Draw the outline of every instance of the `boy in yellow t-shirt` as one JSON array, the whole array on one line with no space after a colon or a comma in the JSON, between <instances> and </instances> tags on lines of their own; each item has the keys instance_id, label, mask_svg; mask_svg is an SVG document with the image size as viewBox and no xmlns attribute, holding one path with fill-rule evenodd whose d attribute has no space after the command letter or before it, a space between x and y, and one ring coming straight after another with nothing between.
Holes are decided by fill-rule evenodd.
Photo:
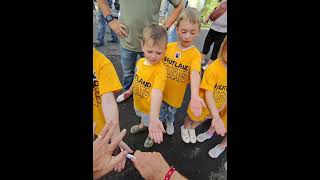
<instances>
[{"instance_id":1,"label":"boy in yellow t-shirt","mask_svg":"<svg viewBox=\"0 0 320 180\"><path fill-rule=\"evenodd\" d=\"M178 36L178 41L167 44L167 50L163 62L165 65L168 73L163 98L164 101L161 108L160 119L165 122L167 126L166 131L168 135L172 135L174 132L174 127L173 123L175 119L174 116L178 108L180 108L182 104L187 86L190 82L191 86L191 99L189 105L192 111L197 115L201 115L201 108L206 105L203 100L199 97L201 58L201 53L193 44L193 40L199 35L201 22L200 21L200 15L196 8L187 7L183 12L180 18L178 19L176 29Z\"/></svg>"},{"instance_id":2,"label":"boy in yellow t-shirt","mask_svg":"<svg viewBox=\"0 0 320 180\"><path fill-rule=\"evenodd\" d=\"M115 132L111 138L112 142L120 133L119 120L119 116L118 107L113 94L122 88L121 84L119 80L116 72L112 63L101 53L94 48L93 51L93 120L96 124L96 129L95 134L98 135L103 128L107 122L108 124L112 123L116 129L115 128ZM129 152L133 152L122 140L119 145L123 150L127 150ZM120 164L116 166L115 170L119 171L124 168L125 162L125 158Z\"/></svg>"},{"instance_id":3,"label":"boy in yellow t-shirt","mask_svg":"<svg viewBox=\"0 0 320 180\"><path fill-rule=\"evenodd\" d=\"M212 119L211 125L208 131L197 136L199 137L191 136L185 136L182 133L182 138L185 143L194 143L197 141L202 142L206 140L211 138L214 132L216 131L218 135L225 136L222 142L208 152L211 158L217 158L224 150L227 146L227 137L225 134L227 131L227 37L225 37L220 49L217 60L212 63L208 67L205 71L201 84L200 96L205 99L208 108L204 108L200 117L195 117L189 108L187 111L188 115L185 119L184 126L194 131L195 127L200 124L200 122L204 121L207 117L211 115Z\"/></svg>"},{"instance_id":4,"label":"boy in yellow t-shirt","mask_svg":"<svg viewBox=\"0 0 320 180\"><path fill-rule=\"evenodd\" d=\"M134 106L137 116L141 117L141 123L137 125L132 126L130 132L133 134L147 130L147 126L149 130L149 134L144 143L144 147L149 148L153 146L154 142L159 143L163 141L162 135L165 131L161 121L159 120L159 116L160 108L162 101L162 93L164 89L167 76L167 72L165 67L161 61L163 58L166 51L167 37L167 33L165 29L158 25L151 25L144 28L143 33L142 49L144 53L145 58L142 58L137 61L135 74L133 82L131 86L128 91L124 92L124 96L129 97L133 92Z\"/></svg>"}]
</instances>

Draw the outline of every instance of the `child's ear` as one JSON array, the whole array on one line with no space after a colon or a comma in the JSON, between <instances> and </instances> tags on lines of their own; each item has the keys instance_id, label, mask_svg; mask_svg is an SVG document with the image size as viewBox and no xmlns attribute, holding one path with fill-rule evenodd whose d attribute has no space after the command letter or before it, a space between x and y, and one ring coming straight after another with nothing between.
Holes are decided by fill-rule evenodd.
<instances>
[{"instance_id":1,"label":"child's ear","mask_svg":"<svg viewBox=\"0 0 320 180\"><path fill-rule=\"evenodd\" d=\"M142 51L144 51L143 42L144 41L141 41L141 45Z\"/></svg>"}]
</instances>

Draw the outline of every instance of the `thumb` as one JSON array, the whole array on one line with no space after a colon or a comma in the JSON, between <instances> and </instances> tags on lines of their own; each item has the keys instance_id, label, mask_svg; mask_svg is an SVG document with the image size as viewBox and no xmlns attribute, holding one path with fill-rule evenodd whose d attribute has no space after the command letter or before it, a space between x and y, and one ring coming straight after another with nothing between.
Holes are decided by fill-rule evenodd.
<instances>
[{"instance_id":1,"label":"thumb","mask_svg":"<svg viewBox=\"0 0 320 180\"><path fill-rule=\"evenodd\" d=\"M131 160L136 168L137 168L139 164L138 163L137 159L136 159L137 157L138 159L139 155L140 157L142 152L140 150L136 150L134 154L133 154L136 158L132 158Z\"/></svg>"},{"instance_id":2,"label":"thumb","mask_svg":"<svg viewBox=\"0 0 320 180\"><path fill-rule=\"evenodd\" d=\"M141 170L140 166L141 168L141 163L139 163L139 162L136 158L132 158L131 161L132 161L135 168L139 171L140 168Z\"/></svg>"}]
</instances>

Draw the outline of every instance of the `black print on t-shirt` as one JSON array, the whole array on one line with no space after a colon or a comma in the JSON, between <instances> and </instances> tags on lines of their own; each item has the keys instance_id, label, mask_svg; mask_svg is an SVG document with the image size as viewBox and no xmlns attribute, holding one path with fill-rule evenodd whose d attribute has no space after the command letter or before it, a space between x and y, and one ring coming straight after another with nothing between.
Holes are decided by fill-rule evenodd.
<instances>
[{"instance_id":1,"label":"black print on t-shirt","mask_svg":"<svg viewBox=\"0 0 320 180\"><path fill-rule=\"evenodd\" d=\"M134 95L135 95L141 98L148 98L150 96L151 92L152 84L150 82L146 81L142 78L137 75L139 74L136 74L134 78L134 82L133 91Z\"/></svg>"},{"instance_id":2,"label":"black print on t-shirt","mask_svg":"<svg viewBox=\"0 0 320 180\"><path fill-rule=\"evenodd\" d=\"M95 101L94 104L96 107L99 107L99 103L100 105L102 101L101 98L99 90L99 83L96 78L95 73L94 71L93 76L93 90L95 98L93 99L96 99L96 103Z\"/></svg>"},{"instance_id":3,"label":"black print on t-shirt","mask_svg":"<svg viewBox=\"0 0 320 180\"><path fill-rule=\"evenodd\" d=\"M216 84L214 88L215 94L215 100L219 103L224 103L226 97L227 87L227 86Z\"/></svg>"},{"instance_id":4,"label":"black print on t-shirt","mask_svg":"<svg viewBox=\"0 0 320 180\"><path fill-rule=\"evenodd\" d=\"M98 82L96 78L95 72L93 72L93 88L96 86L98 86Z\"/></svg>"},{"instance_id":5,"label":"black print on t-shirt","mask_svg":"<svg viewBox=\"0 0 320 180\"><path fill-rule=\"evenodd\" d=\"M169 78L178 82L185 82L188 78L189 73L189 69L190 69L188 65L184 65L173 60L167 57L165 57L163 61L167 68L167 78Z\"/></svg>"},{"instance_id":6,"label":"black print on t-shirt","mask_svg":"<svg viewBox=\"0 0 320 180\"><path fill-rule=\"evenodd\" d=\"M176 52L175 54L175 58L178 59L181 57L181 53L180 52Z\"/></svg>"},{"instance_id":7,"label":"black print on t-shirt","mask_svg":"<svg viewBox=\"0 0 320 180\"><path fill-rule=\"evenodd\" d=\"M223 90L227 91L227 86L216 84L214 88L214 90Z\"/></svg>"}]
</instances>

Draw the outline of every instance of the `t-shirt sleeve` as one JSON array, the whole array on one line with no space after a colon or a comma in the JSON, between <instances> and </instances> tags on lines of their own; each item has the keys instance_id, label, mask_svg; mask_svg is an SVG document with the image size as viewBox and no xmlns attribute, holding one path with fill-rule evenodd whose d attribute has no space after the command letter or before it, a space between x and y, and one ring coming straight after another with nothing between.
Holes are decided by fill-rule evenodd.
<instances>
[{"instance_id":1,"label":"t-shirt sleeve","mask_svg":"<svg viewBox=\"0 0 320 180\"><path fill-rule=\"evenodd\" d=\"M200 88L203 89L210 91L214 91L214 88L217 82L217 78L215 74L214 73L214 68L213 68L209 66L205 72L204 73L201 83Z\"/></svg>"},{"instance_id":2,"label":"t-shirt sleeve","mask_svg":"<svg viewBox=\"0 0 320 180\"><path fill-rule=\"evenodd\" d=\"M116 92L121 89L122 89L122 86L119 80L118 76L112 63L108 60L106 60L102 65L99 70L99 80L98 78L99 86L99 90L101 95L111 92Z\"/></svg>"},{"instance_id":3,"label":"t-shirt sleeve","mask_svg":"<svg viewBox=\"0 0 320 180\"><path fill-rule=\"evenodd\" d=\"M199 51L198 51L195 53L194 54L191 61L191 71L194 70L198 72L200 72L201 68L201 55Z\"/></svg>"},{"instance_id":4,"label":"t-shirt sleeve","mask_svg":"<svg viewBox=\"0 0 320 180\"><path fill-rule=\"evenodd\" d=\"M153 90L154 89L158 89L162 91L164 90L166 82L167 74L167 72L164 66L163 68L162 66L161 70L158 71L156 76L154 80Z\"/></svg>"}]
</instances>

